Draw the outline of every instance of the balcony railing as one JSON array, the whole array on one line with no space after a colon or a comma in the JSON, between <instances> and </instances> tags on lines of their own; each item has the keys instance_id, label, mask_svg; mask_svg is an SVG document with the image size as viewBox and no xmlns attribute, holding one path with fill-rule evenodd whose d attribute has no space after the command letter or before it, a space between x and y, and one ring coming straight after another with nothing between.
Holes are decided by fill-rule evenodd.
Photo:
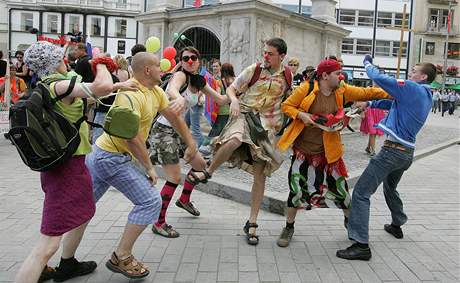
<instances>
[{"instance_id":1,"label":"balcony railing","mask_svg":"<svg viewBox=\"0 0 460 283\"><path fill-rule=\"evenodd\" d=\"M447 27L445 26L441 26L428 24L430 25L427 26L426 33L438 35L446 35L447 33ZM458 29L455 25L451 28L450 35L455 35L458 33Z\"/></svg>"},{"instance_id":2,"label":"balcony railing","mask_svg":"<svg viewBox=\"0 0 460 283\"><path fill-rule=\"evenodd\" d=\"M121 10L130 11L140 11L141 7L139 2L140 0L136 1L132 1L112 0L104 0L104 8L109 9Z\"/></svg>"},{"instance_id":3,"label":"balcony railing","mask_svg":"<svg viewBox=\"0 0 460 283\"><path fill-rule=\"evenodd\" d=\"M435 4L440 4L449 5L449 2L451 1L447 0L428 0L428 3ZM453 5L457 4L457 1L452 0L452 2L451 0L452 4L455 4Z\"/></svg>"},{"instance_id":4,"label":"balcony railing","mask_svg":"<svg viewBox=\"0 0 460 283\"><path fill-rule=\"evenodd\" d=\"M67 8L90 9L102 10L105 9L132 12L139 12L141 9L140 0L6 0L9 5L34 4L38 4L44 6L51 6L55 8L60 8L58 7Z\"/></svg>"}]
</instances>

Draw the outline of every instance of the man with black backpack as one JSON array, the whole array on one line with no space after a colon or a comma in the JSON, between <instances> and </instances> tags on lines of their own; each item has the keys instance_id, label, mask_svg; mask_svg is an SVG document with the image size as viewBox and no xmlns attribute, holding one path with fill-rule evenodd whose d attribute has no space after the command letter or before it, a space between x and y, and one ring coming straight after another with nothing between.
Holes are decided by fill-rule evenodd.
<instances>
[{"instance_id":1,"label":"man with black backpack","mask_svg":"<svg viewBox=\"0 0 460 283\"><path fill-rule=\"evenodd\" d=\"M282 63L287 53L287 46L284 40L280 38L271 38L265 42L263 57L263 63L256 63L246 68L236 79L227 90L227 94L231 100L229 121L216 141L217 150L210 165L207 170L194 173L196 182L206 182L217 168L227 160L254 176L251 197L251 209L250 216L243 229L246 235L247 244L258 245L259 239L255 229L259 226L255 223L261 206L264 193L266 177L279 168L283 160L281 155L276 151L274 143L277 134L282 127L284 119L281 109L281 102L290 92L292 80L292 74L289 68ZM242 93L238 98L237 93Z\"/></svg>"},{"instance_id":2,"label":"man with black backpack","mask_svg":"<svg viewBox=\"0 0 460 283\"><path fill-rule=\"evenodd\" d=\"M88 126L84 120L85 101L81 99L90 96L102 96L111 93L113 85L111 81L110 72L114 65L111 59L93 61L93 70L97 72L96 77L93 83L81 83L81 78L72 72L68 73L63 60L63 49L48 42L40 41L31 45L24 54L24 60L28 67L40 77L42 81L32 92L25 104L18 103L18 108L10 110L11 120L21 116L21 111L26 112L31 123L36 119L36 129L41 125L44 133L29 134L17 128L15 133L10 132L11 138L22 155L22 149L27 148L23 143L30 142L33 135L38 140L42 137L41 142L34 144L35 151L39 149L41 144L51 143L43 149L46 154L51 156L62 149L59 145L60 141L66 138L65 131L73 130L77 131L70 144L79 141L72 150L64 151L66 158L62 160L61 155L56 157L59 165L49 166L40 173L42 188L45 194L41 227L41 235L39 241L23 263L17 274L15 282L35 282L52 278L57 282L61 282L71 278L93 272L97 266L95 261L80 262L75 259L75 252L82 238L86 226L95 213L95 205L92 188L91 177L85 165L85 155L91 151L88 135ZM54 270L45 265L58 249L63 238L63 249L59 266ZM22 156L25 161L38 164L40 160L30 160L28 156ZM67 122L64 128L60 128L56 121ZM35 103L35 108L29 107Z\"/></svg>"}]
</instances>

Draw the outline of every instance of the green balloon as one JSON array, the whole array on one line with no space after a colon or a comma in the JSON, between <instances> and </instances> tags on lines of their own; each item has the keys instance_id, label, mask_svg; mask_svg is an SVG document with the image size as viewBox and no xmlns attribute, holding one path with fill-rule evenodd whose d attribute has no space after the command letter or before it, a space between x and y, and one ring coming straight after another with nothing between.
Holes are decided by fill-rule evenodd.
<instances>
[{"instance_id":1,"label":"green balloon","mask_svg":"<svg viewBox=\"0 0 460 283\"><path fill-rule=\"evenodd\" d=\"M180 38L181 40L185 40L186 38L186 36L185 35L181 35Z\"/></svg>"},{"instance_id":2,"label":"green balloon","mask_svg":"<svg viewBox=\"0 0 460 283\"><path fill-rule=\"evenodd\" d=\"M160 68L163 72L167 72L171 67L171 63L167 58L166 60L165 58L160 60Z\"/></svg>"},{"instance_id":3,"label":"green balloon","mask_svg":"<svg viewBox=\"0 0 460 283\"><path fill-rule=\"evenodd\" d=\"M147 51L150 52L154 53L156 52L160 49L161 43L159 38L157 37L152 36L147 39L145 46Z\"/></svg>"},{"instance_id":4,"label":"green balloon","mask_svg":"<svg viewBox=\"0 0 460 283\"><path fill-rule=\"evenodd\" d=\"M176 31L176 33L173 33L173 38L176 39L180 36L179 35Z\"/></svg>"}]
</instances>

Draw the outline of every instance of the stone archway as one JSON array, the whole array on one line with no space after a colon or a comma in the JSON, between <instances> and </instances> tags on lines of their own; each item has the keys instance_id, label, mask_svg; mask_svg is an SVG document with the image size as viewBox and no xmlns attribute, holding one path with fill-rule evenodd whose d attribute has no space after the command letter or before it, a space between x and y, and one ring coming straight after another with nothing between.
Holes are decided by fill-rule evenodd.
<instances>
[{"instance_id":1,"label":"stone archway","mask_svg":"<svg viewBox=\"0 0 460 283\"><path fill-rule=\"evenodd\" d=\"M211 31L205 28L201 27L193 27L184 31L181 35L185 35L188 40L177 40L174 45L175 49L179 51L184 47L192 44L196 48L200 51L202 59L202 64L208 67L208 63L211 59L215 58L220 59L220 53L221 43L217 36Z\"/></svg>"}]
</instances>

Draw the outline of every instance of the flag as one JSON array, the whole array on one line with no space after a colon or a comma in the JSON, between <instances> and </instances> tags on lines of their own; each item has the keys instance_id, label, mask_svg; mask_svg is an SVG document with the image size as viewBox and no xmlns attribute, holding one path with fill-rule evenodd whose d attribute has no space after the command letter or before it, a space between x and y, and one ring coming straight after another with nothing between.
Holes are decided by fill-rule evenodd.
<instances>
[{"instance_id":1,"label":"flag","mask_svg":"<svg viewBox=\"0 0 460 283\"><path fill-rule=\"evenodd\" d=\"M202 3L202 1L200 0L195 0L193 4L193 7L201 7Z\"/></svg>"},{"instance_id":2,"label":"flag","mask_svg":"<svg viewBox=\"0 0 460 283\"><path fill-rule=\"evenodd\" d=\"M206 96L205 105L205 116L210 124L214 123L217 117L218 113L218 108L219 108L217 104L212 97L208 96ZM210 73L203 67L200 72L200 76L201 74L206 80L209 86L215 90L217 90L218 86L218 83Z\"/></svg>"},{"instance_id":3,"label":"flag","mask_svg":"<svg viewBox=\"0 0 460 283\"><path fill-rule=\"evenodd\" d=\"M449 10L447 21L447 29L449 35L451 32L451 20L452 12L453 11Z\"/></svg>"},{"instance_id":4,"label":"flag","mask_svg":"<svg viewBox=\"0 0 460 283\"><path fill-rule=\"evenodd\" d=\"M88 55L92 57L92 47L90 35L88 34L86 38L86 51Z\"/></svg>"}]
</instances>

